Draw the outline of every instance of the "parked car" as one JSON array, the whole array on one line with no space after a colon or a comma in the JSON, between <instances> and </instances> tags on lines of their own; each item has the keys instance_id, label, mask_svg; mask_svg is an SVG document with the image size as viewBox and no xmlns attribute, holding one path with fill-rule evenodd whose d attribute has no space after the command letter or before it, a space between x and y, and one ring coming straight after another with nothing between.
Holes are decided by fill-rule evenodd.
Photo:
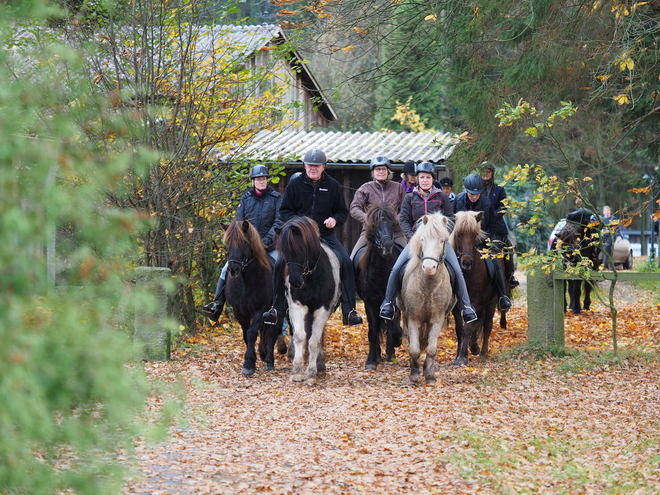
<instances>
[{"instance_id":1,"label":"parked car","mask_svg":"<svg viewBox=\"0 0 660 495\"><path fill-rule=\"evenodd\" d=\"M633 247L627 238L618 236L615 242L612 257L615 265L627 270L632 269L634 256L633 251ZM566 219L561 219L554 227L548 241L547 251L550 251L552 244L559 232L563 229L566 224ZM604 255L602 252L599 259L602 265L604 259Z\"/></svg>"}]
</instances>

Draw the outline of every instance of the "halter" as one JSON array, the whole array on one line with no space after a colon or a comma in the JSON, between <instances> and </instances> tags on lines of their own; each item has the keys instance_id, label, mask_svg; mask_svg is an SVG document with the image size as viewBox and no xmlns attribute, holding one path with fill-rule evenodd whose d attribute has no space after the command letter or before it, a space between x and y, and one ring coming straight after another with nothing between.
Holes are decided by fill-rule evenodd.
<instances>
[{"instance_id":1,"label":"halter","mask_svg":"<svg viewBox=\"0 0 660 495\"><path fill-rule=\"evenodd\" d=\"M245 269L254 258L254 257L250 258L246 255L243 260L244 261L240 261L235 259L229 259L227 260L227 264L232 263L232 262L240 265L240 269L241 271Z\"/></svg>"},{"instance_id":2,"label":"halter","mask_svg":"<svg viewBox=\"0 0 660 495\"><path fill-rule=\"evenodd\" d=\"M395 242L394 241L393 237L387 234L381 236L377 236L374 241L374 243L377 247L382 249L383 247L383 241L387 239L388 239L393 243Z\"/></svg>"},{"instance_id":3,"label":"halter","mask_svg":"<svg viewBox=\"0 0 660 495\"><path fill-rule=\"evenodd\" d=\"M303 276L311 275L315 271L318 266L321 257L322 251L322 247L319 253L319 255L312 269L309 268L309 260L307 255L305 258L305 263L304 265L300 263L294 262L287 262L287 266L296 265L302 267Z\"/></svg>"}]
</instances>

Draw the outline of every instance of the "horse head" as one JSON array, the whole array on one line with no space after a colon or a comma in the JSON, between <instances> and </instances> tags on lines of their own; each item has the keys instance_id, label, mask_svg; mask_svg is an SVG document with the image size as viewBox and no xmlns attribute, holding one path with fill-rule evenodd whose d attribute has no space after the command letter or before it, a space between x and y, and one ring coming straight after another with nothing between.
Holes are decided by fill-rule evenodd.
<instances>
[{"instance_id":1,"label":"horse head","mask_svg":"<svg viewBox=\"0 0 660 495\"><path fill-rule=\"evenodd\" d=\"M227 271L230 277L235 278L241 276L244 269L254 261L264 267L270 267L270 263L260 237L257 231L248 220L240 219L235 219L225 230L224 240L227 251Z\"/></svg>"},{"instance_id":2,"label":"horse head","mask_svg":"<svg viewBox=\"0 0 660 495\"><path fill-rule=\"evenodd\" d=\"M389 205L372 206L367 210L365 222L365 233L367 237L376 247L380 249L383 256L387 256L391 255L394 245L394 232L395 228L398 223L398 218L393 208Z\"/></svg>"},{"instance_id":3,"label":"horse head","mask_svg":"<svg viewBox=\"0 0 660 495\"><path fill-rule=\"evenodd\" d=\"M293 289L301 289L305 284L306 277L314 272L318 265L322 251L318 227L314 221L306 217L294 217L283 226L278 239L278 248L286 264L289 283Z\"/></svg>"},{"instance_id":4,"label":"horse head","mask_svg":"<svg viewBox=\"0 0 660 495\"><path fill-rule=\"evenodd\" d=\"M458 259L462 270L467 271L472 269L476 257L478 244L484 239L485 235L481 228L482 212L466 211L456 213L454 229L450 238L450 241Z\"/></svg>"},{"instance_id":5,"label":"horse head","mask_svg":"<svg viewBox=\"0 0 660 495\"><path fill-rule=\"evenodd\" d=\"M423 216L418 224L415 235L411 239L411 250L418 253L418 257L423 271L427 276L434 276L437 274L439 265L444 262L446 243L449 237L448 224L449 220L440 213L436 213Z\"/></svg>"}]
</instances>

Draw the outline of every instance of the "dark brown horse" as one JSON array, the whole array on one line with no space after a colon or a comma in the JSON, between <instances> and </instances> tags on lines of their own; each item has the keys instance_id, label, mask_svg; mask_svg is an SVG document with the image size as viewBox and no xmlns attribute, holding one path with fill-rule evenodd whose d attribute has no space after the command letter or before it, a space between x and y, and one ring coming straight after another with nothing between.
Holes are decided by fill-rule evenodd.
<instances>
[{"instance_id":1,"label":"dark brown horse","mask_svg":"<svg viewBox=\"0 0 660 495\"><path fill-rule=\"evenodd\" d=\"M364 227L367 243L359 258L355 273L357 293L364 302L368 323L368 330L369 352L366 363L366 370L376 370L378 361L381 360L381 335L385 337L386 361L395 361L395 348L401 346L402 336L402 330L400 324L400 315L398 311L394 320L385 320L379 317L379 307L384 298L389 274L398 257L400 250L394 242L394 231L399 222L396 212L390 205L374 205L367 209Z\"/></svg>"},{"instance_id":2,"label":"dark brown horse","mask_svg":"<svg viewBox=\"0 0 660 495\"><path fill-rule=\"evenodd\" d=\"M600 249L598 245L598 237L600 229L597 222L593 221L589 210L577 210L567 216L567 222L553 242L552 248L556 253L561 253L564 259L564 266L583 264L596 271L598 270ZM591 303L591 293L594 288L593 282L587 280L566 280L565 289L568 293L569 300L568 309L577 315L581 313L582 309L589 310ZM566 300L563 308L566 312Z\"/></svg>"},{"instance_id":3,"label":"dark brown horse","mask_svg":"<svg viewBox=\"0 0 660 495\"><path fill-rule=\"evenodd\" d=\"M454 229L450 238L450 242L458 258L468 290L471 302L478 316L477 320L469 324L464 324L458 307L454 307L453 311L458 345L456 358L453 364L460 365L468 365L468 346L473 355L487 358L489 351L489 340L492 329L494 316L499 296L496 286L490 281L488 273L487 262L478 249L487 235L481 229L482 212L465 211L456 213ZM495 257L494 262L500 263L500 268L504 271L504 261ZM506 317L503 311L501 326L506 327ZM478 338L482 335L482 343L479 347Z\"/></svg>"},{"instance_id":4,"label":"dark brown horse","mask_svg":"<svg viewBox=\"0 0 660 495\"><path fill-rule=\"evenodd\" d=\"M270 306L272 299L272 284L266 282L272 280L272 271L271 264L259 234L248 220L236 219L225 229L224 242L227 249L227 278L225 292L227 303L233 308L233 312L243 331L243 337L246 347L245 359L242 371L243 375L252 375L255 371L256 360L255 343L260 334L260 349L265 349L261 356L266 363L266 370L274 370L274 347L278 337L281 333L281 321L276 325L264 325L262 315Z\"/></svg>"}]
</instances>

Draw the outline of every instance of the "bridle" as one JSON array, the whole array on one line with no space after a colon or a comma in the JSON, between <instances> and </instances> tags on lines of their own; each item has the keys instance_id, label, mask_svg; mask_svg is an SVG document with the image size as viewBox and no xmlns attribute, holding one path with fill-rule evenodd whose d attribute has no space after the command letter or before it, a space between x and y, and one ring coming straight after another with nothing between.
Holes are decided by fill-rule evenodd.
<instances>
[{"instance_id":1,"label":"bridle","mask_svg":"<svg viewBox=\"0 0 660 495\"><path fill-rule=\"evenodd\" d=\"M301 267L303 276L311 275L315 271L318 266L321 257L322 251L322 247L318 256L314 266L310 268L309 263L309 257L307 254L305 258L305 263L303 264L296 262L291 261L287 262L287 266L291 266L293 265Z\"/></svg>"},{"instance_id":2,"label":"bridle","mask_svg":"<svg viewBox=\"0 0 660 495\"><path fill-rule=\"evenodd\" d=\"M240 267L240 271L243 271L249 264L254 258L255 257L248 257L248 255L245 255L244 260L240 261L236 259L228 259L227 262L228 266L231 263L238 264Z\"/></svg>"},{"instance_id":3,"label":"bridle","mask_svg":"<svg viewBox=\"0 0 660 495\"><path fill-rule=\"evenodd\" d=\"M445 258L446 246L445 247L442 254L439 258L436 258L428 256L423 256L424 253L422 251L418 256L421 263L425 260L430 260L436 262L439 266L443 263ZM448 241L444 240L443 243L447 242Z\"/></svg>"}]
</instances>

